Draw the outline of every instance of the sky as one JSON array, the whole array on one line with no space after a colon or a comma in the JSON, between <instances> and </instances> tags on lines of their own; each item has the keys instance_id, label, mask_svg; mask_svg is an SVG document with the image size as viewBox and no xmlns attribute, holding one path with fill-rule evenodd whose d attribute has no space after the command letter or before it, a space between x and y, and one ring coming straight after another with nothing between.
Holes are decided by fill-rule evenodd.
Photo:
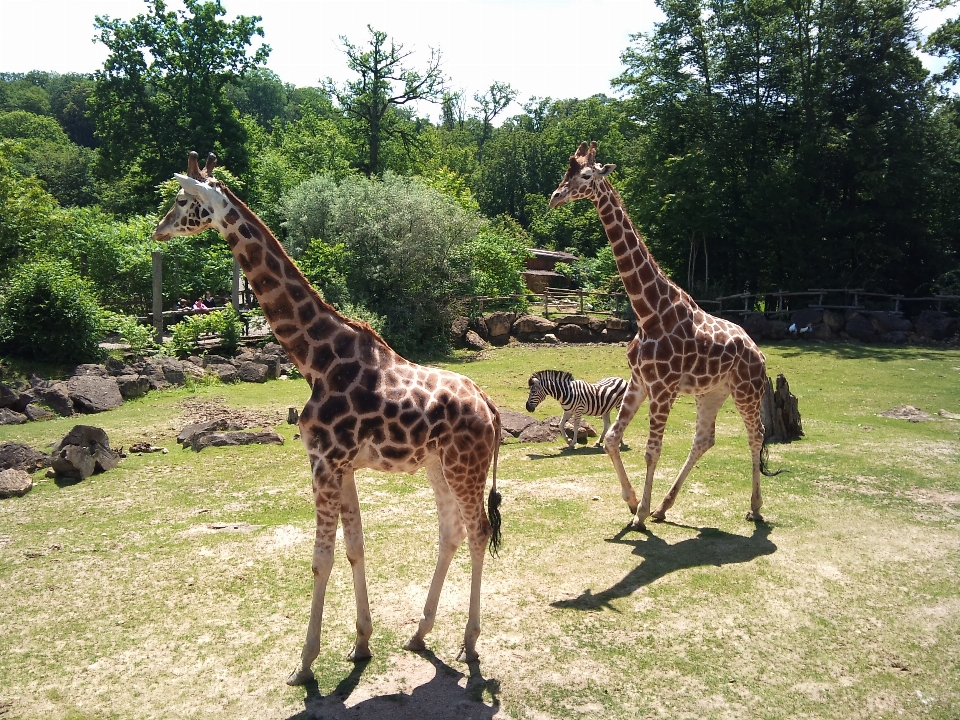
<instances>
[{"instance_id":1,"label":"sky","mask_svg":"<svg viewBox=\"0 0 960 720\"><path fill-rule=\"evenodd\" d=\"M517 102L503 113L502 118L521 112L520 105L531 97L584 98L600 93L616 95L609 82L622 71L620 55L630 44L630 35L650 31L663 16L653 0L221 0L229 19L242 15L261 15L266 42L273 49L266 65L285 82L298 86L314 86L328 76L340 83L350 78L339 37L344 36L363 49L369 36L367 25L386 33L413 55L407 61L413 68L425 68L432 47L442 52L442 69L452 89L465 91L467 99L486 90L495 81L509 83L518 93ZM99 68L108 54L104 45L93 42L95 15L128 20L147 10L143 0L0 0L0 72L25 72L32 70L90 73ZM952 11L931 11L921 16L920 27L929 33ZM168 9L183 8L179 0L168 0ZM436 110L421 107L420 112L436 119ZM927 67L938 68L938 61L926 57Z\"/></svg>"}]
</instances>

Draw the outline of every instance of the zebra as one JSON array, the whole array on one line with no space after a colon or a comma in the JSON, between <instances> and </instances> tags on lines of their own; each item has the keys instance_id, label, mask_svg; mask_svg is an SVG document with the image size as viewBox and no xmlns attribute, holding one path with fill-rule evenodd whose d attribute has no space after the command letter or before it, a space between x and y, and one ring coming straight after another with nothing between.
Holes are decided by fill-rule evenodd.
<instances>
[{"instance_id":1,"label":"zebra","mask_svg":"<svg viewBox=\"0 0 960 720\"><path fill-rule=\"evenodd\" d=\"M528 381L529 395L526 404L526 410L532 413L548 394L559 401L563 410L563 414L560 423L560 432L562 437L568 419L573 415L573 434L567 441L568 448L575 448L581 415L602 416L604 427L596 446L602 446L606 434L611 424L610 413L615 408L619 408L628 386L627 380L617 377L608 377L591 384L581 380L575 380L570 372L554 370L543 370L534 373Z\"/></svg>"}]
</instances>

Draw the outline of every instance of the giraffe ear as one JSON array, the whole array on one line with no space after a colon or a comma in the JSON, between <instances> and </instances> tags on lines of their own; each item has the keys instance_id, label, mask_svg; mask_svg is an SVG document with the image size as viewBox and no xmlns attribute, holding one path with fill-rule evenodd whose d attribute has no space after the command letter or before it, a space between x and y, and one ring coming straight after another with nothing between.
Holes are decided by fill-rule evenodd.
<instances>
[{"instance_id":1,"label":"giraffe ear","mask_svg":"<svg viewBox=\"0 0 960 720\"><path fill-rule=\"evenodd\" d=\"M201 179L201 173L198 162L198 153L195 151L190 151L188 158L188 162L187 175L192 178L197 179Z\"/></svg>"},{"instance_id":2,"label":"giraffe ear","mask_svg":"<svg viewBox=\"0 0 960 720\"><path fill-rule=\"evenodd\" d=\"M575 157L581 157L587 154L588 145L586 141L585 141L580 144L578 149L575 154Z\"/></svg>"},{"instance_id":3,"label":"giraffe ear","mask_svg":"<svg viewBox=\"0 0 960 720\"><path fill-rule=\"evenodd\" d=\"M599 172L600 176L605 177L616 168L616 164L606 164L601 168Z\"/></svg>"},{"instance_id":4,"label":"giraffe ear","mask_svg":"<svg viewBox=\"0 0 960 720\"><path fill-rule=\"evenodd\" d=\"M204 184L193 178L186 175L175 173L174 177L183 189L188 195L200 195L200 189L206 187Z\"/></svg>"},{"instance_id":5,"label":"giraffe ear","mask_svg":"<svg viewBox=\"0 0 960 720\"><path fill-rule=\"evenodd\" d=\"M211 152L208 156L205 167L203 172L207 178L212 178L215 167L218 159L216 155Z\"/></svg>"}]
</instances>

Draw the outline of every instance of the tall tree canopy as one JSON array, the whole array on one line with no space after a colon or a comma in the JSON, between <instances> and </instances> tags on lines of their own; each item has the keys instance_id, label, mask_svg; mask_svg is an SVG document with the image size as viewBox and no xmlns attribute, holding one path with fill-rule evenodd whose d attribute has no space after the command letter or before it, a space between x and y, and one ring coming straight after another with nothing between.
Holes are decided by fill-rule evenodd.
<instances>
[{"instance_id":1,"label":"tall tree canopy","mask_svg":"<svg viewBox=\"0 0 960 720\"><path fill-rule=\"evenodd\" d=\"M164 0L145 0L149 10L129 21L96 17L97 39L109 48L110 54L95 78L96 82L91 104L100 143L100 169L106 178L124 181L112 198L118 208L144 210L155 206L154 184L182 168L183 157L192 149L216 152L233 171L240 175L249 168L245 129L226 92L227 86L248 70L265 62L271 49L263 43L250 55L252 36L264 36L258 16L238 16L231 24L220 19L226 13L220 1L184 0L184 11L168 11Z\"/></svg>"}]
</instances>

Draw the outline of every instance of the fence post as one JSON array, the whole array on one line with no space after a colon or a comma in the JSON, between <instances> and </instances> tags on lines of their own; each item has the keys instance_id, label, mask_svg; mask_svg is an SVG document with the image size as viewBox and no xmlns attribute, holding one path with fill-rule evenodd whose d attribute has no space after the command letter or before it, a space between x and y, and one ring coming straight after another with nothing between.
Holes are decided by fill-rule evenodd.
<instances>
[{"instance_id":1,"label":"fence post","mask_svg":"<svg viewBox=\"0 0 960 720\"><path fill-rule=\"evenodd\" d=\"M239 312L240 308L240 266L236 257L233 258L232 281L232 303L235 311Z\"/></svg>"},{"instance_id":2,"label":"fence post","mask_svg":"<svg viewBox=\"0 0 960 720\"><path fill-rule=\"evenodd\" d=\"M582 288L578 288L579 302L579 314L584 314L583 292Z\"/></svg>"},{"instance_id":3,"label":"fence post","mask_svg":"<svg viewBox=\"0 0 960 720\"><path fill-rule=\"evenodd\" d=\"M163 341L163 331L164 327L162 309L162 251L152 251L153 306L153 323L155 331L155 342L160 345Z\"/></svg>"},{"instance_id":4,"label":"fence post","mask_svg":"<svg viewBox=\"0 0 960 720\"><path fill-rule=\"evenodd\" d=\"M544 307L543 314L545 318L549 318L548 299L549 292L548 288L545 288L543 294Z\"/></svg>"}]
</instances>

